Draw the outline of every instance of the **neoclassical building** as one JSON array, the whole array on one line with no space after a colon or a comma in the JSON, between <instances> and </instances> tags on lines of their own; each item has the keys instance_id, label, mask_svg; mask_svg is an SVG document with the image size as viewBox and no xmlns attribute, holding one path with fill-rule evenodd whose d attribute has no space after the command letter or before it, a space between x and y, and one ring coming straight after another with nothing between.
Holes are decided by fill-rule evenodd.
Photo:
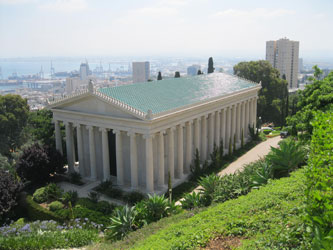
<instances>
[{"instance_id":1,"label":"neoclassical building","mask_svg":"<svg viewBox=\"0 0 333 250\"><path fill-rule=\"evenodd\" d=\"M87 89L49 104L48 108L52 110L55 127L56 146L59 151L63 152L60 128L60 123L64 123L66 130L66 147L69 171L74 171L74 163L78 161L80 174L85 178L93 180L105 180L110 179L125 190L138 190L149 193L161 193L167 190L168 171L174 186L185 180L190 173L190 165L194 158L195 148L199 150L201 159L206 161L213 150L214 144L218 145L223 139L224 152L228 151L230 136L233 144L235 134L237 148L241 143L242 132L245 142L250 139L248 127L256 124L257 95L261 85L235 76L223 73L213 73L211 74L177 78L98 89L94 89L92 82ZM77 141L77 147L74 147L74 137ZM78 159L75 159L75 150L77 150Z\"/></svg>"}]
</instances>

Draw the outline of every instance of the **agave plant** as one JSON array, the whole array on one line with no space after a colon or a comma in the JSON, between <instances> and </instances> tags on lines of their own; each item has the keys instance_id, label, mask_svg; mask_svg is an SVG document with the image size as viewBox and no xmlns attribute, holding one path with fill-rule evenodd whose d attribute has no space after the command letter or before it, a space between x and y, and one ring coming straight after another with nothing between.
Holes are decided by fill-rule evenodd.
<instances>
[{"instance_id":1,"label":"agave plant","mask_svg":"<svg viewBox=\"0 0 333 250\"><path fill-rule=\"evenodd\" d=\"M181 200L182 208L185 209L191 209L196 207L200 207L204 205L203 204L202 198L200 193L193 192L185 195L183 200Z\"/></svg>"},{"instance_id":2,"label":"agave plant","mask_svg":"<svg viewBox=\"0 0 333 250\"><path fill-rule=\"evenodd\" d=\"M168 215L168 212L169 208L170 208L168 199L163 196L165 195L159 196L154 194L153 196L149 195L147 200L145 200L145 204L147 211L147 221L149 222L153 222L158 220Z\"/></svg>"},{"instance_id":3,"label":"agave plant","mask_svg":"<svg viewBox=\"0 0 333 250\"><path fill-rule=\"evenodd\" d=\"M107 234L108 238L113 239L120 239L127 235L127 234L135 228L135 223L134 225L136 215L136 211L134 207L128 207L127 205L120 208L116 209L115 214L115 216L111 217L111 225L107 228L108 230Z\"/></svg>"},{"instance_id":4,"label":"agave plant","mask_svg":"<svg viewBox=\"0 0 333 250\"><path fill-rule=\"evenodd\" d=\"M251 176L252 188L258 188L263 185L267 184L268 180L272 178L273 178L272 170L272 166L266 161L259 161L258 164L258 169L256 169L255 173Z\"/></svg>"},{"instance_id":5,"label":"agave plant","mask_svg":"<svg viewBox=\"0 0 333 250\"><path fill-rule=\"evenodd\" d=\"M285 176L289 176L289 173L295 169L304 161L305 157L305 152L301 146L301 145L297 143L293 140L289 139L290 140L284 140L280 142L280 148L275 148L271 147L271 152L266 158L268 162L272 165L273 175L276 178L284 177Z\"/></svg>"}]
</instances>

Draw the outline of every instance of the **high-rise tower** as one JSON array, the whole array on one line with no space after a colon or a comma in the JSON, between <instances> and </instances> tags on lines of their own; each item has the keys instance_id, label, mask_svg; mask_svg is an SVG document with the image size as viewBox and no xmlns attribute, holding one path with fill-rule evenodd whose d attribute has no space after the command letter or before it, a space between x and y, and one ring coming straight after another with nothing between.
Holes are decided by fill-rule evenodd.
<instances>
[{"instance_id":1,"label":"high-rise tower","mask_svg":"<svg viewBox=\"0 0 333 250\"><path fill-rule=\"evenodd\" d=\"M132 63L133 77L133 83L140 82L147 82L150 76L150 65L148 61L144 62L134 62Z\"/></svg>"},{"instance_id":2,"label":"high-rise tower","mask_svg":"<svg viewBox=\"0 0 333 250\"><path fill-rule=\"evenodd\" d=\"M276 41L266 41L266 60L270 62L273 67L279 70L281 79L284 74L288 83L288 88L290 89L298 87L298 83L299 51L299 41L292 41L286 38L283 38Z\"/></svg>"}]
</instances>

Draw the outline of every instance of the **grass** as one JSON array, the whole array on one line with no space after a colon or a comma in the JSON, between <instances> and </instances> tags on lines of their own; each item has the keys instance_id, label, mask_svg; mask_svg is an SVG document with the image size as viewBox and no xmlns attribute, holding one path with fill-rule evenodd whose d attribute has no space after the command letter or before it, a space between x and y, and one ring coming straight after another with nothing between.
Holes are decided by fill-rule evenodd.
<instances>
[{"instance_id":1,"label":"grass","mask_svg":"<svg viewBox=\"0 0 333 250\"><path fill-rule=\"evenodd\" d=\"M304 198L305 179L303 170L299 170L291 174L291 177L275 180L257 190L253 190L247 195L222 203L213 205L196 213L192 211L186 212L167 218L161 220L156 223L150 224L142 229L130 234L122 241L109 244L104 243L93 247L101 249L123 249L127 248L140 249L191 249L204 246L212 239L218 236L236 236L242 239L242 249L288 249L292 248L297 249L307 249L307 242L304 238L306 234L303 223L302 218L304 214L304 209L305 196Z\"/></svg>"}]
</instances>

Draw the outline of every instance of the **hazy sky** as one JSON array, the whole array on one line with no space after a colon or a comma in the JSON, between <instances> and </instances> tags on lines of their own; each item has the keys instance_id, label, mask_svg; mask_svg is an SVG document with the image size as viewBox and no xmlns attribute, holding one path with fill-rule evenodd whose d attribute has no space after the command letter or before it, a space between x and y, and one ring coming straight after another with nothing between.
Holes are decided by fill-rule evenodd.
<instances>
[{"instance_id":1,"label":"hazy sky","mask_svg":"<svg viewBox=\"0 0 333 250\"><path fill-rule=\"evenodd\" d=\"M300 41L300 56L324 57L333 58L333 0L318 0L314 1L306 0L223 0L0 0L0 57L55 56L123 56L140 56L144 55L155 56L231 56L237 57L248 56L265 57L265 41L278 39L284 37L294 40Z\"/></svg>"}]
</instances>

